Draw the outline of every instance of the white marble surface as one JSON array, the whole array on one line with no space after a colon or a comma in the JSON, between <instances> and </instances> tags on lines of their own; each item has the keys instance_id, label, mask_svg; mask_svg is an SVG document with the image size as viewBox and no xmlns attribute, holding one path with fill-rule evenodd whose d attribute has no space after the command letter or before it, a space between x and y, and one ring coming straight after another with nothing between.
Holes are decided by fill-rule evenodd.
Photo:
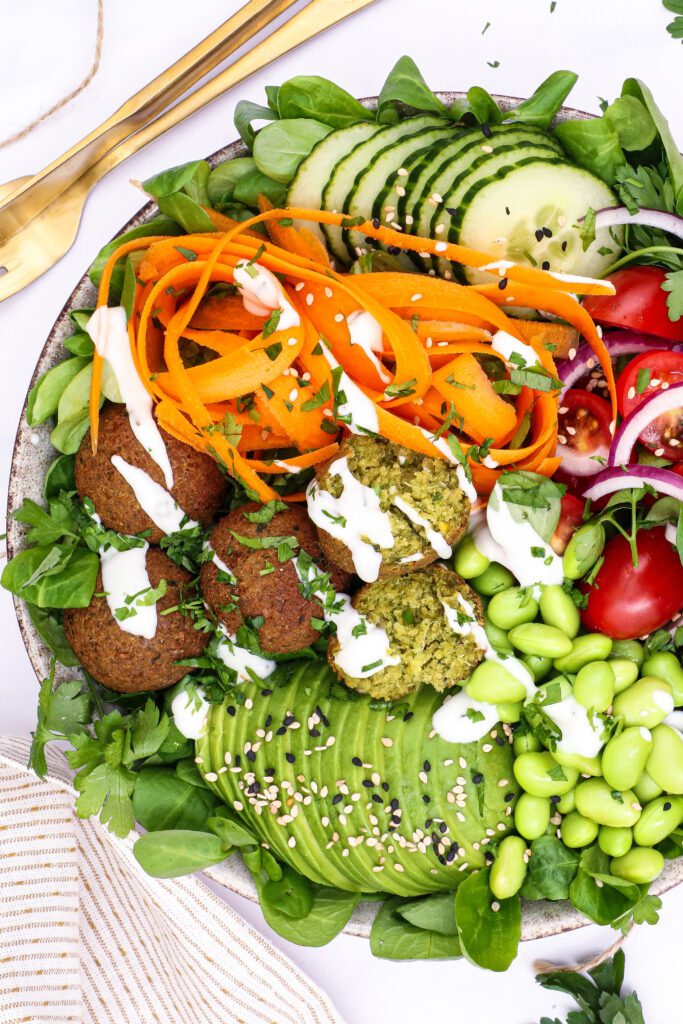
<instances>
[{"instance_id":1,"label":"white marble surface","mask_svg":"<svg viewBox=\"0 0 683 1024\"><path fill-rule=\"evenodd\" d=\"M372 8L286 58L135 156L98 185L88 202L77 243L57 267L0 308L0 489L5 493L13 437L26 386L43 341L64 300L101 245L140 206L140 194L127 183L167 166L205 155L235 137L231 116L238 98L263 99L263 86L302 72L329 75L358 96L375 93L398 55L411 53L433 87L459 89L478 83L496 92L525 95L554 68L572 68L582 75L570 102L596 112L599 96L614 97L624 76L642 76L662 103L679 139L683 141L683 110L680 106L682 49L664 30L670 16L656 0L558 0L552 15L549 0L476 0L378 0ZM273 936L273 940L329 992L349 1024L370 1024L377 1021L447 1020L463 1024L535 1024L544 1013L553 1017L569 1008L567 1001L534 985L531 964L538 957L563 960L594 952L612 941L610 929L592 928L526 946L506 976L487 975L464 962L396 964L371 959L366 942L345 935L319 951L297 948ZM105 36L101 69L86 93L24 140L0 151L0 182L41 168L238 7L236 0L205 0L191 5L174 0L105 0ZM95 29L94 0L33 0L29 3L2 5L3 54L0 69L0 139L11 133L79 82L88 67ZM666 896L658 927L642 927L627 940L627 980L641 995L648 1024L674 1024L681 1020L680 981L675 972L683 912L683 889ZM0 682L1 731L27 733L32 727L37 686L24 653L8 595L0 593L0 627L4 669ZM226 899L266 933L257 908L228 894Z\"/></svg>"}]
</instances>

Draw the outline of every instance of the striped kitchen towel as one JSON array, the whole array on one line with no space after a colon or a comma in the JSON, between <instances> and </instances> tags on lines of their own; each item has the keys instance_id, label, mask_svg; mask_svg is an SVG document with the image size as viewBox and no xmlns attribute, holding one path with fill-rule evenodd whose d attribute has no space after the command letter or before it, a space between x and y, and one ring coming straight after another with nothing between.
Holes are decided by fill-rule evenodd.
<instances>
[{"instance_id":1,"label":"striped kitchen towel","mask_svg":"<svg viewBox=\"0 0 683 1024\"><path fill-rule=\"evenodd\" d=\"M62 754L48 751L48 776L41 781L27 767L29 740L2 736L0 748L0 1024L67 1024L342 1024L330 1001L297 967L197 879L158 880L145 875L132 854L133 841L116 839L95 819L80 821L73 811L75 795Z\"/></svg>"}]
</instances>

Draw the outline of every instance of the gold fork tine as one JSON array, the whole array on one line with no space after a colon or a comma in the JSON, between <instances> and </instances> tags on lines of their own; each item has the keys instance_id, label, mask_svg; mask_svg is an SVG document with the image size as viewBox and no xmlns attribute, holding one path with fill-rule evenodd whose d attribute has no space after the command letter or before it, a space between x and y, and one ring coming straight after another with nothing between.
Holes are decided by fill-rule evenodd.
<instances>
[{"instance_id":1,"label":"gold fork tine","mask_svg":"<svg viewBox=\"0 0 683 1024\"><path fill-rule=\"evenodd\" d=\"M29 223L0 246L0 268L7 267L9 272L0 277L0 301L14 294L34 280L57 262L71 246L76 235L84 202L91 187L115 166L191 114L200 109L232 87L304 42L356 12L370 5L373 0L312 0L309 4L257 46L144 128L118 145L87 171Z\"/></svg>"}]
</instances>

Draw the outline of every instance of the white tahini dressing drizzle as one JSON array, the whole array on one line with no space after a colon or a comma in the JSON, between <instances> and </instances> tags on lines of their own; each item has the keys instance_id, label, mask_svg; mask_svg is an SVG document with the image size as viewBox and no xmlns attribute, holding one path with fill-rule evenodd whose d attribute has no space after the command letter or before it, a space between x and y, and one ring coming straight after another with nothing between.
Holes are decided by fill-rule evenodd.
<instances>
[{"instance_id":1,"label":"white tahini dressing drizzle","mask_svg":"<svg viewBox=\"0 0 683 1024\"><path fill-rule=\"evenodd\" d=\"M519 356L527 366L532 366L539 365L539 359L533 348L515 338L507 332L502 329L493 334L491 341L491 345L492 349L501 355L507 363L511 363L511 358L513 354Z\"/></svg>"},{"instance_id":2,"label":"white tahini dressing drizzle","mask_svg":"<svg viewBox=\"0 0 683 1024\"><path fill-rule=\"evenodd\" d=\"M578 755L587 758L595 758L604 744L604 722L598 717L593 715L575 699L572 694L559 701L551 704L543 704L543 711L561 730L562 738L557 741L557 750L562 753Z\"/></svg>"},{"instance_id":3,"label":"white tahini dressing drizzle","mask_svg":"<svg viewBox=\"0 0 683 1024\"><path fill-rule=\"evenodd\" d=\"M312 595L320 603L323 616L326 622L335 624L339 647L334 660L343 673L352 678L367 678L386 668L400 663L400 657L391 654L388 636L385 629L373 623L353 608L349 595L335 592L330 586L324 573L314 563L306 569L298 557L294 563L299 580L302 585L312 591ZM320 579L320 586L315 586Z\"/></svg>"},{"instance_id":4,"label":"white tahini dressing drizzle","mask_svg":"<svg viewBox=\"0 0 683 1024\"><path fill-rule=\"evenodd\" d=\"M479 270L498 273L501 277L505 276L506 271L515 266L514 262L502 259L501 260L493 261L479 267Z\"/></svg>"},{"instance_id":5,"label":"white tahini dressing drizzle","mask_svg":"<svg viewBox=\"0 0 683 1024\"><path fill-rule=\"evenodd\" d=\"M411 522L422 530L427 541L440 558L447 559L451 557L452 553L452 548L438 531L434 530L429 521L403 499L399 497L394 497L392 502Z\"/></svg>"},{"instance_id":6,"label":"white tahini dressing drizzle","mask_svg":"<svg viewBox=\"0 0 683 1024\"><path fill-rule=\"evenodd\" d=\"M439 735L448 742L459 743L473 742L483 737L499 719L496 705L478 701L470 697L464 689L454 696L447 698L433 716L432 725ZM527 667L515 657L503 657L491 646L484 628L477 621L474 605L458 593L457 598L460 610L442 602L445 618L451 629L460 636L471 636L477 645L484 653L484 659L498 663L526 688L528 699L537 691Z\"/></svg>"},{"instance_id":7,"label":"white tahini dressing drizzle","mask_svg":"<svg viewBox=\"0 0 683 1024\"><path fill-rule=\"evenodd\" d=\"M362 484L351 472L348 465L348 457L335 460L330 466L328 472L330 476L340 478L343 490L337 499L328 491L321 488L314 479L307 488L307 505L310 518L319 527L343 543L349 550L357 573L365 582L373 582L378 578L382 557L381 551L377 551L373 545L386 549L395 546L389 515L381 509L379 498L373 489Z\"/></svg>"},{"instance_id":8,"label":"white tahini dressing drizzle","mask_svg":"<svg viewBox=\"0 0 683 1024\"><path fill-rule=\"evenodd\" d=\"M455 466L460 488L461 488L471 502L477 501L477 492L471 481L467 477L465 470L451 450L446 439L443 437L434 438L426 428L418 427L420 431L427 440L444 455L446 461Z\"/></svg>"},{"instance_id":9,"label":"white tahini dressing drizzle","mask_svg":"<svg viewBox=\"0 0 683 1024\"><path fill-rule=\"evenodd\" d=\"M206 730L210 704L204 700L204 690L198 686L191 691L184 689L180 690L173 698L171 702L171 712L178 731L186 738L196 740L202 737Z\"/></svg>"},{"instance_id":10,"label":"white tahini dressing drizzle","mask_svg":"<svg viewBox=\"0 0 683 1024\"><path fill-rule=\"evenodd\" d=\"M510 570L522 586L547 585L562 585L564 577L562 559L536 531L528 521L517 522L514 518L498 482L493 489L487 507L487 525L492 539L500 550L494 557ZM478 532L475 541L478 549L489 557L488 551L480 547L480 540L486 545L483 533ZM532 555L532 549L537 553Z\"/></svg>"},{"instance_id":11,"label":"white tahini dressing drizzle","mask_svg":"<svg viewBox=\"0 0 683 1024\"><path fill-rule=\"evenodd\" d=\"M382 340L383 332L380 324L368 311L359 309L349 314L347 320L350 338L350 344L359 346L373 366L382 382L388 384L391 380L391 376L386 370L378 358L376 353L382 353Z\"/></svg>"},{"instance_id":12,"label":"white tahini dressing drizzle","mask_svg":"<svg viewBox=\"0 0 683 1024\"><path fill-rule=\"evenodd\" d=\"M344 393L345 401L338 405L337 415L350 432L356 434L379 433L379 425L377 411L373 402L351 378L342 370L339 377L338 391ZM321 346L324 357L332 369L338 369L340 365L325 343L321 341Z\"/></svg>"},{"instance_id":13,"label":"white tahini dressing drizzle","mask_svg":"<svg viewBox=\"0 0 683 1024\"><path fill-rule=\"evenodd\" d=\"M226 666L237 673L237 683L251 680L255 677L261 680L266 678L276 669L276 662L271 659L253 653L238 645L235 636L227 631L223 626L219 626L217 630L219 641L216 653Z\"/></svg>"},{"instance_id":14,"label":"white tahini dressing drizzle","mask_svg":"<svg viewBox=\"0 0 683 1024\"><path fill-rule=\"evenodd\" d=\"M128 335L126 314L123 307L110 308L103 306L97 309L88 322L87 329L98 353L109 365L115 377L128 414L130 425L134 435L163 473L167 488L171 489L174 483L173 472L166 448L152 413L153 403L141 380L133 359Z\"/></svg>"},{"instance_id":15,"label":"white tahini dressing drizzle","mask_svg":"<svg viewBox=\"0 0 683 1024\"><path fill-rule=\"evenodd\" d=\"M158 622L156 605L137 604L135 600L126 600L137 595L141 597L152 588L146 566L146 556L149 546L145 541L144 545L120 551L112 547L106 549L100 548L99 554L103 588L108 606L117 625L124 632L150 640L155 636ZM116 610L128 607L136 613L123 619L116 617Z\"/></svg>"},{"instance_id":16,"label":"white tahini dressing drizzle","mask_svg":"<svg viewBox=\"0 0 683 1024\"><path fill-rule=\"evenodd\" d=\"M184 529L191 529L199 524L190 519L175 501L171 494L155 481L142 469L127 462L118 455L112 455L111 462L133 490L136 499L141 508L166 536Z\"/></svg>"},{"instance_id":17,"label":"white tahini dressing drizzle","mask_svg":"<svg viewBox=\"0 0 683 1024\"><path fill-rule=\"evenodd\" d=\"M235 579L234 573L232 571L220 557L215 550L211 546L207 540L203 546L203 550L210 553L211 557L211 561L215 564L218 570L226 574L234 584Z\"/></svg>"},{"instance_id":18,"label":"white tahini dressing drizzle","mask_svg":"<svg viewBox=\"0 0 683 1024\"><path fill-rule=\"evenodd\" d=\"M249 263L245 260L240 260L234 267L233 278L242 298L245 309L256 316L268 317L276 308L281 311L276 330L287 330L300 325L299 314L289 301L280 282L268 269L256 263Z\"/></svg>"}]
</instances>

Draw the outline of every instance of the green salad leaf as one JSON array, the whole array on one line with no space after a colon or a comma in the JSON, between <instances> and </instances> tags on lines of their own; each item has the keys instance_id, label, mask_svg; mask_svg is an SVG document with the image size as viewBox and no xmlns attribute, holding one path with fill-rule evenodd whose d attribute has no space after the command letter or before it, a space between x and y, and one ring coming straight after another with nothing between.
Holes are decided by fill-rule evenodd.
<instances>
[{"instance_id":1,"label":"green salad leaf","mask_svg":"<svg viewBox=\"0 0 683 1024\"><path fill-rule=\"evenodd\" d=\"M33 625L41 639L59 663L70 668L79 664L78 659L72 650L67 640L61 616L57 609L44 609L27 602L27 609Z\"/></svg>"},{"instance_id":2,"label":"green salad leaf","mask_svg":"<svg viewBox=\"0 0 683 1024\"><path fill-rule=\"evenodd\" d=\"M147 194L157 199L171 195L182 190L197 174L202 165L208 167L204 160L196 160L175 167L169 168L149 178L142 182L142 187Z\"/></svg>"},{"instance_id":3,"label":"green salad leaf","mask_svg":"<svg viewBox=\"0 0 683 1024\"><path fill-rule=\"evenodd\" d=\"M498 481L498 489L491 494L494 508L500 499L497 490L507 506L514 520L519 523L528 522L543 539L549 542L553 535L559 521L564 488L550 479L532 472L519 470L503 474Z\"/></svg>"},{"instance_id":4,"label":"green salad leaf","mask_svg":"<svg viewBox=\"0 0 683 1024\"><path fill-rule=\"evenodd\" d=\"M617 130L611 122L604 117L592 120L567 120L556 125L553 132L564 149L575 163L595 174L610 185L615 185L618 169L624 164L625 158Z\"/></svg>"},{"instance_id":5,"label":"green salad leaf","mask_svg":"<svg viewBox=\"0 0 683 1024\"><path fill-rule=\"evenodd\" d=\"M413 908L421 901L405 901L396 897L387 900L380 909L373 923L370 938L370 945L373 955L379 958L398 960L437 959L455 959L463 955L457 934L427 927L410 921L406 915L414 914ZM430 912L416 912L418 919L426 923L436 924L443 923L443 915L433 908ZM454 894L446 894L445 899L450 902L450 912L454 920Z\"/></svg>"},{"instance_id":6,"label":"green salad leaf","mask_svg":"<svg viewBox=\"0 0 683 1024\"><path fill-rule=\"evenodd\" d=\"M377 109L377 120L386 123L398 122L399 118L399 103L414 111L437 114L445 117L448 116L448 110L427 85L415 63L409 56L401 56L390 72L379 94Z\"/></svg>"},{"instance_id":7,"label":"green salad leaf","mask_svg":"<svg viewBox=\"0 0 683 1024\"><path fill-rule=\"evenodd\" d=\"M253 143L253 158L259 171L270 178L285 184L291 181L300 163L311 151L318 141L326 137L332 129L327 125L313 119L300 117L275 121L260 130Z\"/></svg>"},{"instance_id":8,"label":"green salad leaf","mask_svg":"<svg viewBox=\"0 0 683 1024\"><path fill-rule=\"evenodd\" d=\"M533 900L543 899L560 900L569 898L570 886L577 873L579 860L578 852L567 847L554 835L544 835L534 840L531 844L532 855L529 861L527 874L522 890L522 897Z\"/></svg>"},{"instance_id":9,"label":"green salad leaf","mask_svg":"<svg viewBox=\"0 0 683 1024\"><path fill-rule=\"evenodd\" d=\"M265 881L258 874L255 878L261 908L266 923L280 936L299 945L313 947L325 946L344 928L361 898L361 894L347 892L328 886L319 886L304 880L299 889L292 888L295 884L289 876L288 886L274 890L268 888L271 880ZM300 917L287 912L278 897L286 896L290 901L287 910L301 910L304 904L308 905L308 897L301 894L310 885L312 896L308 910ZM283 866L283 874L293 871Z\"/></svg>"},{"instance_id":10,"label":"green salad leaf","mask_svg":"<svg viewBox=\"0 0 683 1024\"><path fill-rule=\"evenodd\" d=\"M437 893L419 899L404 901L396 908L396 912L408 922L418 928L429 931L452 936L457 936L457 927L455 917L455 893Z\"/></svg>"},{"instance_id":11,"label":"green salad leaf","mask_svg":"<svg viewBox=\"0 0 683 1024\"><path fill-rule=\"evenodd\" d=\"M553 73L539 85L532 95L510 111L507 116L523 123L529 124L548 129L578 79L578 75L570 71L559 70Z\"/></svg>"},{"instance_id":12,"label":"green salad leaf","mask_svg":"<svg viewBox=\"0 0 683 1024\"><path fill-rule=\"evenodd\" d=\"M179 776L173 766L144 766L137 774L133 796L133 810L136 821L149 832L173 829L200 831L209 831L207 822L220 804L219 798L206 788L195 785ZM192 761L195 774L200 778L195 765Z\"/></svg>"},{"instance_id":13,"label":"green salad leaf","mask_svg":"<svg viewBox=\"0 0 683 1024\"><path fill-rule=\"evenodd\" d=\"M218 837L208 832L174 828L148 833L139 837L133 847L133 852L138 862L150 876L160 878L172 878L194 873L225 860L231 851L227 851Z\"/></svg>"},{"instance_id":14,"label":"green salad leaf","mask_svg":"<svg viewBox=\"0 0 683 1024\"><path fill-rule=\"evenodd\" d=\"M253 125L253 121L275 121L279 116L277 110L248 101L241 100L236 105L234 117L234 124L242 140L250 150L253 145L256 134Z\"/></svg>"},{"instance_id":15,"label":"green salad leaf","mask_svg":"<svg viewBox=\"0 0 683 1024\"><path fill-rule=\"evenodd\" d=\"M56 414L61 396L69 383L90 363L89 357L76 356L59 363L40 377L29 393L27 404L26 418L29 426L37 426Z\"/></svg>"},{"instance_id":16,"label":"green salad leaf","mask_svg":"<svg viewBox=\"0 0 683 1024\"><path fill-rule=\"evenodd\" d=\"M582 851L576 876L570 886L569 894L572 904L579 910L596 923L603 925L611 924L621 918L636 906L641 897L641 890L638 885L609 874L609 858L595 845Z\"/></svg>"},{"instance_id":17,"label":"green salad leaf","mask_svg":"<svg viewBox=\"0 0 683 1024\"><path fill-rule=\"evenodd\" d=\"M473 964L498 972L507 970L516 956L521 934L521 924L522 918L520 900L518 895L508 899L498 900L493 897L489 885L490 868L485 868L474 872L461 883L456 893L455 910L458 934L463 953Z\"/></svg>"},{"instance_id":18,"label":"green salad leaf","mask_svg":"<svg viewBox=\"0 0 683 1024\"><path fill-rule=\"evenodd\" d=\"M256 165L252 157L238 157L221 163L210 172L207 186L209 199L212 206L219 210L228 205L233 195L236 186L241 179L256 169Z\"/></svg>"},{"instance_id":19,"label":"green salad leaf","mask_svg":"<svg viewBox=\"0 0 683 1024\"><path fill-rule=\"evenodd\" d=\"M277 107L280 118L284 119L301 118L313 119L334 129L343 127L363 121L375 121L375 113L365 107L347 91L327 79L317 76L297 76L288 80L279 88L277 96Z\"/></svg>"}]
</instances>

